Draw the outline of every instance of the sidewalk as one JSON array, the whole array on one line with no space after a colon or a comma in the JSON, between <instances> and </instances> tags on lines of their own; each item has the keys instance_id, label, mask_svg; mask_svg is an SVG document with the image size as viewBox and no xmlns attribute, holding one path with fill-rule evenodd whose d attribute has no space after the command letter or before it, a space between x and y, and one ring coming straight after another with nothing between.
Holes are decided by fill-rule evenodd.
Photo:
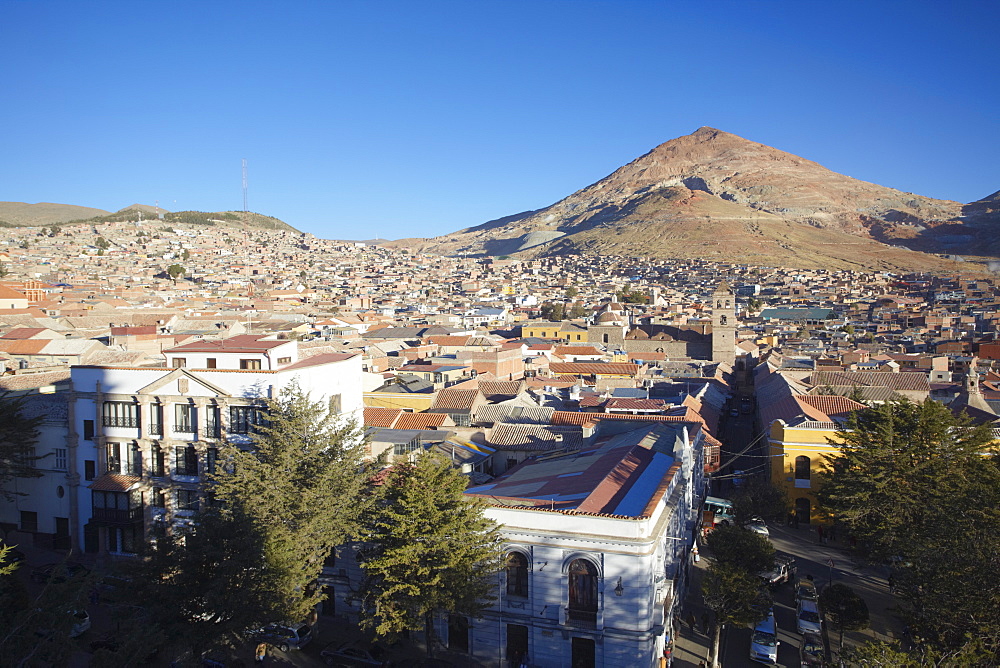
<instances>
[{"instance_id":1,"label":"sidewalk","mask_svg":"<svg viewBox=\"0 0 1000 668\"><path fill-rule=\"evenodd\" d=\"M703 613L711 614L703 603L701 589L702 578L708 566L708 561L703 556L699 562L690 565L688 590L681 606L679 630L675 638L672 666L683 668L697 668L702 660L707 665L711 639L702 626ZM692 631L686 620L692 611L696 620L696 630Z\"/></svg>"}]
</instances>

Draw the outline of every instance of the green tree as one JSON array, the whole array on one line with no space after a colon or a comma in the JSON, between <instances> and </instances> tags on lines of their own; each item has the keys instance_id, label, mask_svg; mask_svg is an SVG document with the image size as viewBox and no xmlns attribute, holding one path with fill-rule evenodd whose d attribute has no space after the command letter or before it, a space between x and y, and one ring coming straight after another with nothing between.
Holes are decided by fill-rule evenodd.
<instances>
[{"instance_id":1,"label":"green tree","mask_svg":"<svg viewBox=\"0 0 1000 668\"><path fill-rule=\"evenodd\" d=\"M433 652L433 614L440 612L471 616L478 616L495 597L493 593L500 564L500 537L497 526L483 514L483 503L463 495L468 480L442 458L426 454L418 457L415 463L393 466L378 489L378 501L365 516L362 534L365 546L358 555L364 574L360 596L366 615L361 623L380 636L393 637L406 630L426 630L428 654Z\"/></svg>"},{"instance_id":2,"label":"green tree","mask_svg":"<svg viewBox=\"0 0 1000 668\"><path fill-rule=\"evenodd\" d=\"M0 261L0 278L5 278L11 273L4 262Z\"/></svg>"},{"instance_id":3,"label":"green tree","mask_svg":"<svg viewBox=\"0 0 1000 668\"><path fill-rule=\"evenodd\" d=\"M709 532L706 542L712 561L733 566L753 576L774 567L775 548L766 537L737 525L721 525Z\"/></svg>"},{"instance_id":4,"label":"green tree","mask_svg":"<svg viewBox=\"0 0 1000 668\"><path fill-rule=\"evenodd\" d=\"M820 502L857 536L863 553L874 561L893 560L896 597L903 616L924 649L945 653L957 651L973 636L998 659L1000 647L1000 581L982 574L1000 572L1000 471L989 425L974 427L966 419L955 417L946 407L929 400L920 405L901 401L857 411L838 434L839 455L829 458L829 468L819 490Z\"/></svg>"},{"instance_id":5,"label":"green tree","mask_svg":"<svg viewBox=\"0 0 1000 668\"><path fill-rule=\"evenodd\" d=\"M354 424L337 415L330 403L312 399L295 384L267 403L266 422L257 427L248 444L223 446L219 455L220 467L210 477L210 489L192 526L159 531L149 543L132 579L137 583L137 599L150 602L151 617L161 624L167 639L182 639L197 655L221 638L240 636L245 630L273 621L306 619L324 595L317 583L323 564L335 546L346 542L356 531L360 515L365 507L361 492L372 475L372 468L361 461L365 449Z\"/></svg>"},{"instance_id":6,"label":"green tree","mask_svg":"<svg viewBox=\"0 0 1000 668\"><path fill-rule=\"evenodd\" d=\"M568 299L572 299L576 297L579 293L578 289L573 286L568 286L565 291L565 297Z\"/></svg>"},{"instance_id":7,"label":"green tree","mask_svg":"<svg viewBox=\"0 0 1000 668\"><path fill-rule=\"evenodd\" d=\"M828 622L834 626L839 632L838 648L842 651L843 645L843 635L845 630L859 630L868 627L870 619L868 606L862 597L857 594L851 587L842 583L834 583L821 590L819 604L825 615Z\"/></svg>"},{"instance_id":8,"label":"green tree","mask_svg":"<svg viewBox=\"0 0 1000 668\"><path fill-rule=\"evenodd\" d=\"M574 319L582 318L588 315L589 313L587 309L584 305L577 303L572 306L569 312L569 318Z\"/></svg>"},{"instance_id":9,"label":"green tree","mask_svg":"<svg viewBox=\"0 0 1000 668\"><path fill-rule=\"evenodd\" d=\"M186 272L185 268L179 264L172 264L167 268L166 272L171 279L176 283L176 281L179 277L184 275Z\"/></svg>"},{"instance_id":10,"label":"green tree","mask_svg":"<svg viewBox=\"0 0 1000 668\"><path fill-rule=\"evenodd\" d=\"M35 455L35 445L39 436L39 428L45 417L41 415L27 415L26 396L14 396L4 391L0 396L0 496L8 501L25 494L12 490L10 483L16 478L28 478L39 477L43 474L34 466L41 457Z\"/></svg>"},{"instance_id":11,"label":"green tree","mask_svg":"<svg viewBox=\"0 0 1000 668\"><path fill-rule=\"evenodd\" d=\"M944 512L950 511L957 492L969 482L969 475L977 476L996 467L984 467L983 455L995 451L988 426L971 427L966 420L957 418L942 404L929 399L919 405L905 400L891 402L854 413L838 431L831 444L837 446L838 454L827 458L828 471L822 476L818 497L824 508L835 513L838 519L847 524L872 557L880 560L905 554L914 546L913 535L932 531Z\"/></svg>"},{"instance_id":12,"label":"green tree","mask_svg":"<svg viewBox=\"0 0 1000 668\"><path fill-rule=\"evenodd\" d=\"M183 261L187 261L190 259L191 255L189 249L185 249L183 252L181 257Z\"/></svg>"},{"instance_id":13,"label":"green tree","mask_svg":"<svg viewBox=\"0 0 1000 668\"><path fill-rule=\"evenodd\" d=\"M565 308L564 304L556 302L558 303L549 303L543 304L540 308L540 314L543 319L554 322L565 320Z\"/></svg>"},{"instance_id":14,"label":"green tree","mask_svg":"<svg viewBox=\"0 0 1000 668\"><path fill-rule=\"evenodd\" d=\"M756 624L767 617L767 612L771 605L770 593L762 587L759 578L733 564L713 561L704 575L702 583L702 592L705 605L714 612L711 641L711 665L715 668L719 665L719 648L722 626L726 624L741 626Z\"/></svg>"},{"instance_id":15,"label":"green tree","mask_svg":"<svg viewBox=\"0 0 1000 668\"><path fill-rule=\"evenodd\" d=\"M107 250L111 244L103 236L99 236L96 241L95 244L96 247L101 250Z\"/></svg>"},{"instance_id":16,"label":"green tree","mask_svg":"<svg viewBox=\"0 0 1000 668\"><path fill-rule=\"evenodd\" d=\"M267 402L267 423L259 427L248 450L229 443L219 454L228 465L212 477L213 491L220 503L218 513L261 537L260 565L268 576L262 612L270 620L303 620L323 598L322 590L315 586L324 562L335 546L344 543L356 532L363 509L362 492L374 470L363 462L364 444L356 424L339 416L332 405L312 398L293 383L276 399Z\"/></svg>"},{"instance_id":17,"label":"green tree","mask_svg":"<svg viewBox=\"0 0 1000 668\"><path fill-rule=\"evenodd\" d=\"M743 484L733 500L733 509L736 523L742 525L754 517L759 517L768 521L784 521L791 506L783 489L758 478L752 478Z\"/></svg>"}]
</instances>

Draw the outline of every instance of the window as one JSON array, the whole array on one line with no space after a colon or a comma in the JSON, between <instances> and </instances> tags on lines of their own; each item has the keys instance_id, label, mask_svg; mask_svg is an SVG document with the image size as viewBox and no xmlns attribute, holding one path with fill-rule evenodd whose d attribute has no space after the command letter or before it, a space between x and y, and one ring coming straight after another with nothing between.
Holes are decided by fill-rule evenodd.
<instances>
[{"instance_id":1,"label":"window","mask_svg":"<svg viewBox=\"0 0 1000 668\"><path fill-rule=\"evenodd\" d=\"M398 443L394 445L393 452L394 456L403 456L420 449L419 439L414 439L407 443Z\"/></svg>"},{"instance_id":2,"label":"window","mask_svg":"<svg viewBox=\"0 0 1000 668\"><path fill-rule=\"evenodd\" d=\"M85 460L84 464L85 474L85 481L93 481L96 477L96 461L92 460Z\"/></svg>"},{"instance_id":3,"label":"window","mask_svg":"<svg viewBox=\"0 0 1000 668\"><path fill-rule=\"evenodd\" d=\"M596 664L596 649L594 639L579 637L573 637L571 641L571 668L593 668Z\"/></svg>"},{"instance_id":4,"label":"window","mask_svg":"<svg viewBox=\"0 0 1000 668\"><path fill-rule=\"evenodd\" d=\"M795 459L795 480L810 480L811 475L810 466L811 461L809 457L805 456L797 456Z\"/></svg>"},{"instance_id":5,"label":"window","mask_svg":"<svg viewBox=\"0 0 1000 668\"><path fill-rule=\"evenodd\" d=\"M332 414L340 414L342 411L342 394L332 394L329 398L329 412Z\"/></svg>"},{"instance_id":6,"label":"window","mask_svg":"<svg viewBox=\"0 0 1000 668\"><path fill-rule=\"evenodd\" d=\"M155 487L152 489L151 502L152 507L157 508L165 508L165 494L163 488Z\"/></svg>"},{"instance_id":7,"label":"window","mask_svg":"<svg viewBox=\"0 0 1000 668\"><path fill-rule=\"evenodd\" d=\"M261 361L258 359L240 359L239 368L245 370L261 370Z\"/></svg>"},{"instance_id":8,"label":"window","mask_svg":"<svg viewBox=\"0 0 1000 668\"><path fill-rule=\"evenodd\" d=\"M449 414L455 423L456 426L471 426L471 417L467 414Z\"/></svg>"},{"instance_id":9,"label":"window","mask_svg":"<svg viewBox=\"0 0 1000 668\"><path fill-rule=\"evenodd\" d=\"M190 476L198 476L198 458L195 446L191 445L179 446L175 448L175 475Z\"/></svg>"},{"instance_id":10,"label":"window","mask_svg":"<svg viewBox=\"0 0 1000 668\"><path fill-rule=\"evenodd\" d=\"M512 552L508 554L506 562L507 586L507 592L508 596L528 597L528 565L527 558L522 554L518 552Z\"/></svg>"},{"instance_id":11,"label":"window","mask_svg":"<svg viewBox=\"0 0 1000 668\"><path fill-rule=\"evenodd\" d=\"M55 454L54 469L59 470L67 470L67 449L57 449L53 450Z\"/></svg>"},{"instance_id":12,"label":"window","mask_svg":"<svg viewBox=\"0 0 1000 668\"><path fill-rule=\"evenodd\" d=\"M174 432L194 433L196 421L196 407L190 404L175 404L175 413Z\"/></svg>"},{"instance_id":13,"label":"window","mask_svg":"<svg viewBox=\"0 0 1000 668\"><path fill-rule=\"evenodd\" d=\"M83 439L89 441L93 441L95 436L95 420L83 420Z\"/></svg>"},{"instance_id":14,"label":"window","mask_svg":"<svg viewBox=\"0 0 1000 668\"><path fill-rule=\"evenodd\" d=\"M138 406L133 402L104 401L103 406L103 426L108 427L114 427L135 428L139 426L138 413Z\"/></svg>"},{"instance_id":15,"label":"window","mask_svg":"<svg viewBox=\"0 0 1000 668\"><path fill-rule=\"evenodd\" d=\"M596 622L598 573L595 565L586 559L576 559L571 562L568 573L569 598L568 615L571 620L592 622Z\"/></svg>"},{"instance_id":16,"label":"window","mask_svg":"<svg viewBox=\"0 0 1000 668\"><path fill-rule=\"evenodd\" d=\"M126 459L123 463L123 474L134 476L142 476L142 454L139 446L136 442L132 442L127 449L128 455Z\"/></svg>"},{"instance_id":17,"label":"window","mask_svg":"<svg viewBox=\"0 0 1000 668\"><path fill-rule=\"evenodd\" d=\"M219 438L221 434L220 413L218 406L207 406L205 409L205 416L204 437L209 438Z\"/></svg>"},{"instance_id":18,"label":"window","mask_svg":"<svg viewBox=\"0 0 1000 668\"><path fill-rule=\"evenodd\" d=\"M206 367L209 369L216 369L217 367L217 362L216 358L207 358L206 363Z\"/></svg>"},{"instance_id":19,"label":"window","mask_svg":"<svg viewBox=\"0 0 1000 668\"><path fill-rule=\"evenodd\" d=\"M212 474L216 473L218 454L218 448L208 448L206 455L206 469L207 473Z\"/></svg>"},{"instance_id":20,"label":"window","mask_svg":"<svg viewBox=\"0 0 1000 668\"><path fill-rule=\"evenodd\" d=\"M31 511L20 511L20 530L24 532L38 532L38 519L37 512Z\"/></svg>"},{"instance_id":21,"label":"window","mask_svg":"<svg viewBox=\"0 0 1000 668\"><path fill-rule=\"evenodd\" d=\"M159 436L163 435L163 407L159 404L154 404L150 406L150 417L149 434Z\"/></svg>"},{"instance_id":22,"label":"window","mask_svg":"<svg viewBox=\"0 0 1000 668\"><path fill-rule=\"evenodd\" d=\"M191 490L178 489L176 492L176 509L180 511L198 511L198 492Z\"/></svg>"},{"instance_id":23,"label":"window","mask_svg":"<svg viewBox=\"0 0 1000 668\"><path fill-rule=\"evenodd\" d=\"M105 448L106 452L106 461L107 463L106 472L111 473L120 474L122 471L121 458L121 445L118 443L107 443Z\"/></svg>"},{"instance_id":24,"label":"window","mask_svg":"<svg viewBox=\"0 0 1000 668\"><path fill-rule=\"evenodd\" d=\"M247 434L252 432L254 427L262 423L260 412L257 406L230 406L230 415L229 432L237 434Z\"/></svg>"},{"instance_id":25,"label":"window","mask_svg":"<svg viewBox=\"0 0 1000 668\"><path fill-rule=\"evenodd\" d=\"M277 359L277 363L280 364L287 364L291 363L291 357L281 357Z\"/></svg>"},{"instance_id":26,"label":"window","mask_svg":"<svg viewBox=\"0 0 1000 668\"><path fill-rule=\"evenodd\" d=\"M153 444L151 447L151 464L152 468L149 474L154 477L163 477L166 475L165 468L165 455L162 447L158 444Z\"/></svg>"},{"instance_id":27,"label":"window","mask_svg":"<svg viewBox=\"0 0 1000 668\"><path fill-rule=\"evenodd\" d=\"M182 368L186 367L186 358L175 357L172 361L172 368Z\"/></svg>"}]
</instances>

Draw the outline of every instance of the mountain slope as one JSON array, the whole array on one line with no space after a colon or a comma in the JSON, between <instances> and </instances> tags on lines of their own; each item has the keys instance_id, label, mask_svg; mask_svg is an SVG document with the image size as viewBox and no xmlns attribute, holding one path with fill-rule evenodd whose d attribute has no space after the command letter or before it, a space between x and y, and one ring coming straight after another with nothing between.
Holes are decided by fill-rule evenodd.
<instances>
[{"instance_id":1,"label":"mountain slope","mask_svg":"<svg viewBox=\"0 0 1000 668\"><path fill-rule=\"evenodd\" d=\"M705 126L690 135L668 141L597 182L545 208L428 240L423 249L443 253L546 255L575 252L666 257L705 257L757 264L811 267L909 268L943 264L941 260L880 243L918 236L961 215L962 204L918 196L839 175L812 161Z\"/></svg>"}]
</instances>

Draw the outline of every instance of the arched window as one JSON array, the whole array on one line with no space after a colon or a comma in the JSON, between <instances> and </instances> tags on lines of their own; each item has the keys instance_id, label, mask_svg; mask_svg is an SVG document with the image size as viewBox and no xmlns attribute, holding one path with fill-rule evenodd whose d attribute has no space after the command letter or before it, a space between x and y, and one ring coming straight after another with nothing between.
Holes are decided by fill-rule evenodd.
<instances>
[{"instance_id":1,"label":"arched window","mask_svg":"<svg viewBox=\"0 0 1000 668\"><path fill-rule=\"evenodd\" d=\"M571 620L596 622L598 581L598 572L596 566L586 559L576 559L571 562L568 570L569 582L569 598L568 613Z\"/></svg>"},{"instance_id":2,"label":"arched window","mask_svg":"<svg viewBox=\"0 0 1000 668\"><path fill-rule=\"evenodd\" d=\"M528 565L527 558L522 554L518 552L512 552L507 555L506 563L507 583L506 591L508 596L528 597Z\"/></svg>"},{"instance_id":3,"label":"arched window","mask_svg":"<svg viewBox=\"0 0 1000 668\"><path fill-rule=\"evenodd\" d=\"M809 457L803 456L797 456L795 460L795 472L794 476L796 480L810 480L811 475L810 466L811 461Z\"/></svg>"}]
</instances>

